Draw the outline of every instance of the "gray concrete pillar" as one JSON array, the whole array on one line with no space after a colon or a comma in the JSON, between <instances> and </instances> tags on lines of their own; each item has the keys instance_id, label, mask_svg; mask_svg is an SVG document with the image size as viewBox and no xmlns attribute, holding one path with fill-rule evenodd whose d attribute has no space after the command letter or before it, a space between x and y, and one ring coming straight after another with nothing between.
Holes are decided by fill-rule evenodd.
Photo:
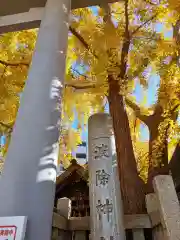
<instances>
[{"instance_id":1,"label":"gray concrete pillar","mask_svg":"<svg viewBox=\"0 0 180 240\"><path fill-rule=\"evenodd\" d=\"M109 115L104 113L99 113L101 114L96 114L90 117L88 125L88 143L89 165L90 187L90 198L91 220L91 240L124 240L125 236L122 217L123 215L122 211L121 204L117 202L116 194L120 194L120 191L117 191L117 185L115 185L115 172L113 169L112 159L113 151L113 139L112 124Z\"/></svg>"},{"instance_id":2,"label":"gray concrete pillar","mask_svg":"<svg viewBox=\"0 0 180 240\"><path fill-rule=\"evenodd\" d=\"M68 34L68 18L70 7L70 0L47 0L43 19L41 23L36 46L28 78L22 98L21 103L8 152L1 182L0 201L0 216L28 216L28 222L25 240L50 240L51 236L52 220L56 175L56 165L58 154L59 125L58 122L60 118L63 82L65 71L65 62Z\"/></svg>"}]
</instances>

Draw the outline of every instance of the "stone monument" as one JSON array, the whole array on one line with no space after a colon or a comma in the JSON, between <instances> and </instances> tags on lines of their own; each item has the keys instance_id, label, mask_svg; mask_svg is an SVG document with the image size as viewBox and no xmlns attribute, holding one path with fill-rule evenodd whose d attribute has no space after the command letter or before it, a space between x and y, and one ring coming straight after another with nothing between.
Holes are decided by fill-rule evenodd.
<instances>
[{"instance_id":1,"label":"stone monument","mask_svg":"<svg viewBox=\"0 0 180 240\"><path fill-rule=\"evenodd\" d=\"M119 180L117 175L117 171L113 165L113 138L112 125L111 120L108 114L103 113L99 113L94 115L90 117L88 127L88 145L89 165L90 187L89 185L90 193L91 224L91 240L125 240L125 234L123 224L123 215L120 195L120 191Z\"/></svg>"}]
</instances>

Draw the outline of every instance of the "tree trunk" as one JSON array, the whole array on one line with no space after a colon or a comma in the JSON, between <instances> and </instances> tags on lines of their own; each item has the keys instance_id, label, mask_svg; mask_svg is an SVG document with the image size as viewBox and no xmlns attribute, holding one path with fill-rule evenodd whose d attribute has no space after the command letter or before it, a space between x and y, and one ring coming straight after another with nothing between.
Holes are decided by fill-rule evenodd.
<instances>
[{"instance_id":1,"label":"tree trunk","mask_svg":"<svg viewBox=\"0 0 180 240\"><path fill-rule=\"evenodd\" d=\"M108 98L109 102L111 116L112 116L114 132L116 144L117 159L119 172L119 176L121 185L121 189L124 207L124 214L132 214L141 213L145 212L145 203L144 184L138 175L137 167L136 166L136 162L133 150L132 141L130 133L130 130L128 118L124 103L123 96L119 94L119 88L118 81L109 79L109 94Z\"/></svg>"},{"instance_id":2,"label":"tree trunk","mask_svg":"<svg viewBox=\"0 0 180 240\"><path fill-rule=\"evenodd\" d=\"M171 159L169 163L169 168L171 172L173 179L175 183L175 185L177 188L178 193L180 190L180 163L180 142L179 142L176 147L173 154Z\"/></svg>"},{"instance_id":3,"label":"tree trunk","mask_svg":"<svg viewBox=\"0 0 180 240\"><path fill-rule=\"evenodd\" d=\"M154 177L161 174L162 175L166 174L165 175L169 173L168 160L168 146L166 133L162 133L160 137L159 129L159 125L161 121L161 119L157 119L152 115L148 125L149 129L149 163L148 176L148 180L146 189L146 193L150 193L153 192L153 188L152 183Z\"/></svg>"}]
</instances>

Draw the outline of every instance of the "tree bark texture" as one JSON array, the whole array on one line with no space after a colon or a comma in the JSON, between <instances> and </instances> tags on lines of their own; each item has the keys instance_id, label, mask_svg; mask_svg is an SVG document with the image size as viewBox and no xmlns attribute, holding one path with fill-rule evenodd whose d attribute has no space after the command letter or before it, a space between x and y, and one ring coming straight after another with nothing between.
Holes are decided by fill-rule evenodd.
<instances>
[{"instance_id":1,"label":"tree bark texture","mask_svg":"<svg viewBox=\"0 0 180 240\"><path fill-rule=\"evenodd\" d=\"M158 117L158 114L154 114L150 116L149 117L148 121L149 135L149 163L148 176L148 180L146 189L146 193L150 193L153 192L153 188L152 183L154 177L158 175L166 175L169 173L168 160L168 149L167 136L167 132L165 132L161 134L159 130L159 128L160 124L163 120L160 114Z\"/></svg>"},{"instance_id":2,"label":"tree bark texture","mask_svg":"<svg viewBox=\"0 0 180 240\"><path fill-rule=\"evenodd\" d=\"M129 123L127 113L125 107L123 96L119 94L119 86L118 81L109 78L109 93L108 97L110 109L110 112L112 117L115 139L116 145L117 159L119 172L119 176L121 185L121 189L125 214L132 214L141 213L145 212L145 203L144 184L138 175L137 167L136 166L136 162L133 150L132 139L131 139Z\"/></svg>"}]
</instances>

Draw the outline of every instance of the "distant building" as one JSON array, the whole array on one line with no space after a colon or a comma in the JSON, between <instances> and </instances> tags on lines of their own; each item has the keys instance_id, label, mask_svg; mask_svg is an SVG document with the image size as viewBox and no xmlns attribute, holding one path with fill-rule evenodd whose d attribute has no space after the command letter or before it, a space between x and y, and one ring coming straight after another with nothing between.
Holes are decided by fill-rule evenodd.
<instances>
[{"instance_id":1,"label":"distant building","mask_svg":"<svg viewBox=\"0 0 180 240\"><path fill-rule=\"evenodd\" d=\"M62 174L57 177L56 182L55 207L54 205L55 209L57 204L58 199L65 197L71 199L72 205L71 212L71 216L74 217L81 217L88 216L90 215L89 198L88 174L88 168L87 164L83 165L84 166L79 165L75 159L71 160L71 164Z\"/></svg>"},{"instance_id":2,"label":"distant building","mask_svg":"<svg viewBox=\"0 0 180 240\"><path fill-rule=\"evenodd\" d=\"M84 140L82 143L83 144L78 145L78 146L75 152L74 156L77 161L80 165L83 165L87 163L87 144Z\"/></svg>"},{"instance_id":3,"label":"distant building","mask_svg":"<svg viewBox=\"0 0 180 240\"><path fill-rule=\"evenodd\" d=\"M77 163L81 165L82 166L86 164L87 162L87 144L84 140L82 143L78 145L74 153L72 153L72 158L76 159ZM65 172L63 171L67 171L66 170L61 162L57 167L57 176L59 176Z\"/></svg>"},{"instance_id":4,"label":"distant building","mask_svg":"<svg viewBox=\"0 0 180 240\"><path fill-rule=\"evenodd\" d=\"M89 194L88 175L88 167L86 163L84 166L79 165L76 161L77 160L73 159L70 166L62 173L57 177L56 182L56 188L54 206L54 213L59 213L57 207L58 199L65 198L69 198L71 201L70 214L70 218L72 219L76 219L80 220L81 218L85 217L85 219L90 216ZM53 224L52 231L52 236L51 240L66 239L79 240L81 239L86 240L90 240L89 235L90 234L89 227L83 231L79 231L77 232L82 232L83 236L83 238L77 238L75 235L75 231L69 230L71 231L63 231L63 233L65 237L62 237L62 231L57 228Z\"/></svg>"}]
</instances>

